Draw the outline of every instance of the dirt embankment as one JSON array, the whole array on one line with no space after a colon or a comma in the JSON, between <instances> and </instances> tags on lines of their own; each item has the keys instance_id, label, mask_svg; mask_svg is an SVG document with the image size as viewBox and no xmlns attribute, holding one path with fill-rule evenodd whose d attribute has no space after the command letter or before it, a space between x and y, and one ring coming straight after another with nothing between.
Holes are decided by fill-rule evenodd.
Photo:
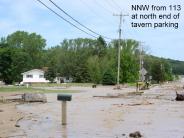
<instances>
[{"instance_id":1,"label":"dirt embankment","mask_svg":"<svg viewBox=\"0 0 184 138\"><path fill-rule=\"evenodd\" d=\"M9 94L0 94L1 99L0 102L0 138L9 137L12 135L10 134L17 132L19 129L19 125L17 123L19 120L23 118L24 114L20 112L17 111L16 106L19 103L15 102L12 102L4 100L9 96L11 95Z\"/></svg>"}]
</instances>

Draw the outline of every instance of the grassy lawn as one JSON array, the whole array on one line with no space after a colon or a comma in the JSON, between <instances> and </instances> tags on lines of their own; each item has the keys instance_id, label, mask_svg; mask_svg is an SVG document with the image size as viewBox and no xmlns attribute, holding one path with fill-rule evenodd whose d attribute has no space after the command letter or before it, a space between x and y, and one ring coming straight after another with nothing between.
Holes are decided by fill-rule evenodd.
<instances>
[{"instance_id":1,"label":"grassy lawn","mask_svg":"<svg viewBox=\"0 0 184 138\"><path fill-rule=\"evenodd\" d=\"M73 90L61 90L63 89L59 90L50 90L46 89L34 88L31 87L27 88L23 86L6 86L4 87L0 87L0 93L5 93L5 92L9 93L10 92L25 93L29 92L32 93L77 93L81 91Z\"/></svg>"},{"instance_id":2,"label":"grassy lawn","mask_svg":"<svg viewBox=\"0 0 184 138\"><path fill-rule=\"evenodd\" d=\"M128 83L128 86L136 86L136 83Z\"/></svg>"},{"instance_id":3,"label":"grassy lawn","mask_svg":"<svg viewBox=\"0 0 184 138\"><path fill-rule=\"evenodd\" d=\"M39 83L37 84L32 84L33 87L69 87L73 86L88 87L92 87L93 83L68 83L62 84L64 83L59 84L55 83Z\"/></svg>"}]
</instances>

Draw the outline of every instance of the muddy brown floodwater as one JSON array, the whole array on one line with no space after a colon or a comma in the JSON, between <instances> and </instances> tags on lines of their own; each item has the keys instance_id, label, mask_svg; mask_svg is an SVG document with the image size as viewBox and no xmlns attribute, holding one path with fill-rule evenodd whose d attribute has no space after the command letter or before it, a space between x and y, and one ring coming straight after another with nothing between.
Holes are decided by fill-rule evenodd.
<instances>
[{"instance_id":1,"label":"muddy brown floodwater","mask_svg":"<svg viewBox=\"0 0 184 138\"><path fill-rule=\"evenodd\" d=\"M135 91L135 88L124 88L121 90L113 90L113 87L101 87L93 88L83 87L67 88L70 89L81 90L81 93L72 94L72 101L67 103L68 109L68 116L67 120L68 124L65 126L61 126L61 102L57 101L57 94L47 94L48 103L42 104L34 103L18 105L17 107L19 111L24 112L26 115L19 123L21 130L13 134L16 135L23 135L30 138L128 138L130 133L137 131L140 131L144 138L183 138L184 134L184 107L183 109L184 102L178 102L174 100L175 96L175 92L172 87L173 83L161 86L155 86L149 90L145 90L142 95L126 94ZM124 95L117 98L110 98L104 96L108 95L117 95L119 94Z\"/></svg>"}]
</instances>

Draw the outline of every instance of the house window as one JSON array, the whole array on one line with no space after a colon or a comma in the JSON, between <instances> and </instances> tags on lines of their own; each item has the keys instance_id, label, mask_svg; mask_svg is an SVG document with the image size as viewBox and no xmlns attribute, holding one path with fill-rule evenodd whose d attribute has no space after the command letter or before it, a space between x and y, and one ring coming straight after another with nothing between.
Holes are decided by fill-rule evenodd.
<instances>
[{"instance_id":1,"label":"house window","mask_svg":"<svg viewBox=\"0 0 184 138\"><path fill-rule=\"evenodd\" d=\"M39 75L39 78L44 78L44 75Z\"/></svg>"},{"instance_id":2,"label":"house window","mask_svg":"<svg viewBox=\"0 0 184 138\"><path fill-rule=\"evenodd\" d=\"M26 78L33 78L33 75L26 75Z\"/></svg>"}]
</instances>

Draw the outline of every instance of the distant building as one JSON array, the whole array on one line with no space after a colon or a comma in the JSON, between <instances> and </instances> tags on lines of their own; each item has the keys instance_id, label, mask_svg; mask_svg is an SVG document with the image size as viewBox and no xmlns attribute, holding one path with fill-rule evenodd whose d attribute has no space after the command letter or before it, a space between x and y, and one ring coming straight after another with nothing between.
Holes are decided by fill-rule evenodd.
<instances>
[{"instance_id":1,"label":"distant building","mask_svg":"<svg viewBox=\"0 0 184 138\"><path fill-rule=\"evenodd\" d=\"M58 84L61 83L69 83L73 81L73 78L67 77L56 77L54 81Z\"/></svg>"},{"instance_id":2,"label":"distant building","mask_svg":"<svg viewBox=\"0 0 184 138\"><path fill-rule=\"evenodd\" d=\"M140 81L145 81L146 79L146 77L145 77L147 73L147 70L144 68L143 68L139 71L140 77Z\"/></svg>"},{"instance_id":3,"label":"distant building","mask_svg":"<svg viewBox=\"0 0 184 138\"><path fill-rule=\"evenodd\" d=\"M4 85L5 83L4 82L0 80L0 85Z\"/></svg>"},{"instance_id":4,"label":"distant building","mask_svg":"<svg viewBox=\"0 0 184 138\"><path fill-rule=\"evenodd\" d=\"M47 81L44 77L44 73L45 73L43 70L39 69L32 69L32 70L22 73L23 77L23 81L21 82L26 83L46 83L50 81L48 79Z\"/></svg>"},{"instance_id":5,"label":"distant building","mask_svg":"<svg viewBox=\"0 0 184 138\"><path fill-rule=\"evenodd\" d=\"M20 83L47 83L51 81L47 80L46 79L44 76L45 71L40 69L33 69L31 70L30 70L26 72L22 73L23 77L23 81ZM56 77L54 80L54 82L59 83L65 83L72 82L73 80L72 78L62 77Z\"/></svg>"}]
</instances>

